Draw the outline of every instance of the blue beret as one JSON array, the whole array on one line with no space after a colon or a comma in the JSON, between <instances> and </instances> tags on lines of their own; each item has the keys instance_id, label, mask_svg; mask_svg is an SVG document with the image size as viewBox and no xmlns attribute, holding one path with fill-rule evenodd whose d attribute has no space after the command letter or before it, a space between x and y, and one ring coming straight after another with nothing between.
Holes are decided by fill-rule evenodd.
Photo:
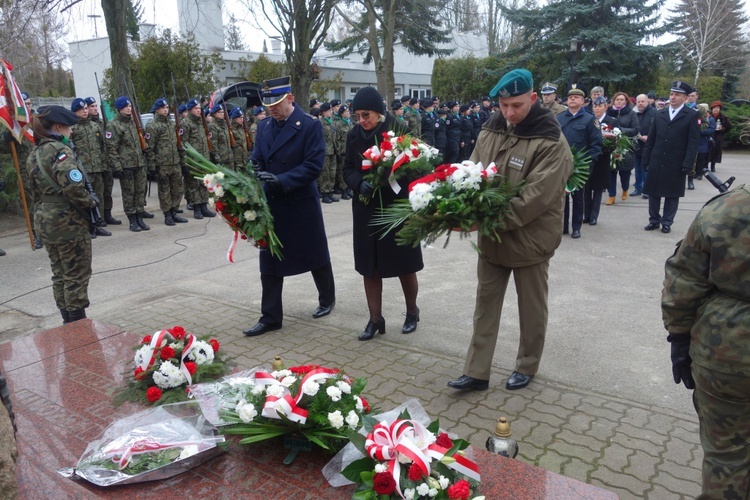
<instances>
[{"instance_id":1,"label":"blue beret","mask_svg":"<svg viewBox=\"0 0 750 500\"><path fill-rule=\"evenodd\" d=\"M185 104L185 108L188 110L190 110L196 106L200 105L199 104L199 103L195 98L191 99Z\"/></svg>"},{"instance_id":2,"label":"blue beret","mask_svg":"<svg viewBox=\"0 0 750 500\"><path fill-rule=\"evenodd\" d=\"M491 97L499 96L500 98L509 97L513 97L525 94L531 90L533 86L533 77L530 71L520 68L506 73L498 82L494 88L490 92Z\"/></svg>"},{"instance_id":3,"label":"blue beret","mask_svg":"<svg viewBox=\"0 0 750 500\"><path fill-rule=\"evenodd\" d=\"M341 104L341 100L339 99L334 99L330 101L331 106L335 108Z\"/></svg>"},{"instance_id":4,"label":"blue beret","mask_svg":"<svg viewBox=\"0 0 750 500\"><path fill-rule=\"evenodd\" d=\"M178 113L180 114L186 111L187 111L186 104L183 103L178 106Z\"/></svg>"},{"instance_id":5,"label":"blue beret","mask_svg":"<svg viewBox=\"0 0 750 500\"><path fill-rule=\"evenodd\" d=\"M319 107L320 112L324 112L332 109L332 107L330 103L329 102L325 102Z\"/></svg>"},{"instance_id":6,"label":"blue beret","mask_svg":"<svg viewBox=\"0 0 750 500\"><path fill-rule=\"evenodd\" d=\"M243 112L241 108L239 106L235 106L230 110L229 115L230 119L238 118L243 116Z\"/></svg>"},{"instance_id":7,"label":"blue beret","mask_svg":"<svg viewBox=\"0 0 750 500\"><path fill-rule=\"evenodd\" d=\"M78 116L64 107L57 105L51 105L47 106L43 106L38 109L38 118L45 119L50 122L70 126L77 124L79 120Z\"/></svg>"},{"instance_id":8,"label":"blue beret","mask_svg":"<svg viewBox=\"0 0 750 500\"><path fill-rule=\"evenodd\" d=\"M607 100L606 98L602 96L599 96L595 98L593 102L593 105L598 106L603 105L607 105Z\"/></svg>"},{"instance_id":9,"label":"blue beret","mask_svg":"<svg viewBox=\"0 0 750 500\"><path fill-rule=\"evenodd\" d=\"M76 98L72 101L71 108L71 112L75 112L87 106L83 98Z\"/></svg>"},{"instance_id":10,"label":"blue beret","mask_svg":"<svg viewBox=\"0 0 750 500\"><path fill-rule=\"evenodd\" d=\"M84 102L88 105L94 104L97 102L95 98L93 97L86 97L84 100Z\"/></svg>"},{"instance_id":11,"label":"blue beret","mask_svg":"<svg viewBox=\"0 0 750 500\"><path fill-rule=\"evenodd\" d=\"M155 100L153 105L151 109L151 113L155 113L153 112L158 109L169 105L165 98L159 98Z\"/></svg>"},{"instance_id":12,"label":"blue beret","mask_svg":"<svg viewBox=\"0 0 750 500\"><path fill-rule=\"evenodd\" d=\"M211 107L209 113L212 114L225 110L222 104L221 103L218 103Z\"/></svg>"},{"instance_id":13,"label":"blue beret","mask_svg":"<svg viewBox=\"0 0 750 500\"><path fill-rule=\"evenodd\" d=\"M264 107L260 106L257 106L253 111L253 116L256 116L260 114L261 113L265 112L265 111Z\"/></svg>"},{"instance_id":14,"label":"blue beret","mask_svg":"<svg viewBox=\"0 0 750 500\"><path fill-rule=\"evenodd\" d=\"M116 99L114 104L116 109L119 110L131 104L129 97L125 96L121 96Z\"/></svg>"},{"instance_id":15,"label":"blue beret","mask_svg":"<svg viewBox=\"0 0 750 500\"><path fill-rule=\"evenodd\" d=\"M207 108L203 109L202 110L204 116L208 116L210 112L210 108L206 107Z\"/></svg>"}]
</instances>

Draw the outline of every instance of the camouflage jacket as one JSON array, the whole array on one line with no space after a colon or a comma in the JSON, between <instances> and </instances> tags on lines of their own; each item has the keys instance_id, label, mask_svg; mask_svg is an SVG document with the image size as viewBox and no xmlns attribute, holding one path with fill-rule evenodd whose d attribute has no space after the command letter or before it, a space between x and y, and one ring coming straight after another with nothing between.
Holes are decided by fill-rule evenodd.
<instances>
[{"instance_id":1,"label":"camouflage jacket","mask_svg":"<svg viewBox=\"0 0 750 500\"><path fill-rule=\"evenodd\" d=\"M71 140L73 144L78 158L81 162L88 173L100 173L107 169L108 165L103 147L104 142L101 128L97 122L94 122L88 118L80 120L72 129Z\"/></svg>"},{"instance_id":2,"label":"camouflage jacket","mask_svg":"<svg viewBox=\"0 0 750 500\"><path fill-rule=\"evenodd\" d=\"M404 117L408 123L412 135L416 137L421 137L421 116L419 113L419 111L410 107L410 108L405 110Z\"/></svg>"},{"instance_id":3,"label":"camouflage jacket","mask_svg":"<svg viewBox=\"0 0 750 500\"><path fill-rule=\"evenodd\" d=\"M232 150L233 160L233 165L230 166L236 170L243 169L249 156L247 145L247 141L244 128L242 125L238 124L233 121L232 126L232 133L234 136L236 147Z\"/></svg>"},{"instance_id":4,"label":"camouflage jacket","mask_svg":"<svg viewBox=\"0 0 750 500\"><path fill-rule=\"evenodd\" d=\"M233 164L233 154L230 143L229 132L225 121L215 118L208 126L208 128L213 147L213 155L216 162L224 166L231 167Z\"/></svg>"},{"instance_id":5,"label":"camouflage jacket","mask_svg":"<svg viewBox=\"0 0 750 500\"><path fill-rule=\"evenodd\" d=\"M124 168L131 168L146 167L146 162L141 149L138 132L132 117L123 114L118 112L116 117L108 122L105 134L105 142L107 150L107 154L110 164L115 172L120 172Z\"/></svg>"},{"instance_id":6,"label":"camouflage jacket","mask_svg":"<svg viewBox=\"0 0 750 500\"><path fill-rule=\"evenodd\" d=\"M699 211L673 256L666 261L664 287L662 293L662 315L665 327L672 335L691 335L690 356L697 365L718 372L735 375L750 374L750 271L750 256L747 243L750 239L750 227L747 216L747 208L750 203L750 185L742 186L713 198Z\"/></svg>"},{"instance_id":7,"label":"camouflage jacket","mask_svg":"<svg viewBox=\"0 0 750 500\"><path fill-rule=\"evenodd\" d=\"M182 137L183 141L188 143L207 159L210 158L207 139L202 122L201 117L189 113L186 119L180 121L183 128L183 133Z\"/></svg>"},{"instance_id":8,"label":"camouflage jacket","mask_svg":"<svg viewBox=\"0 0 750 500\"><path fill-rule=\"evenodd\" d=\"M46 244L67 243L80 237L89 237L89 221L86 210L94 207L95 203L85 186L84 176L72 150L61 141L50 138L42 138L39 144L31 153L27 161L27 167L30 173L31 188L36 202L34 216L35 227ZM45 169L47 177L40 171L41 167ZM51 178L53 183L48 182L47 175Z\"/></svg>"},{"instance_id":9,"label":"camouflage jacket","mask_svg":"<svg viewBox=\"0 0 750 500\"><path fill-rule=\"evenodd\" d=\"M337 114L333 114L333 120L336 127L337 155L344 155L346 143L347 136L350 129L350 124L343 118Z\"/></svg>"},{"instance_id":10,"label":"camouflage jacket","mask_svg":"<svg viewBox=\"0 0 750 500\"><path fill-rule=\"evenodd\" d=\"M150 168L155 169L160 166L165 165L176 165L180 164L180 155L177 148L177 140L174 122L167 116L163 116L159 114L155 114L153 120L146 126L145 135L149 148L148 152L149 164Z\"/></svg>"},{"instance_id":11,"label":"camouflage jacket","mask_svg":"<svg viewBox=\"0 0 750 500\"><path fill-rule=\"evenodd\" d=\"M338 135L337 128L332 118L321 117L320 120L322 126L325 142L326 156L339 154L338 147Z\"/></svg>"}]
</instances>

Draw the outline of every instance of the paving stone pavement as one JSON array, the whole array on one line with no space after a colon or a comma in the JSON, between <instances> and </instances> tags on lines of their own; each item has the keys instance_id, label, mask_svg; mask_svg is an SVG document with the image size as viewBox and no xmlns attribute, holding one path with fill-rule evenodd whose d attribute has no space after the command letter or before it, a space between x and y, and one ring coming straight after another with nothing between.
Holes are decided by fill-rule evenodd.
<instances>
[{"instance_id":1,"label":"paving stone pavement","mask_svg":"<svg viewBox=\"0 0 750 500\"><path fill-rule=\"evenodd\" d=\"M239 368L269 367L275 355L280 355L287 365L315 363L343 368L353 376L365 376L368 381L365 394L378 409L389 409L411 398L417 398L433 418L439 418L441 426L470 441L474 446L482 447L501 415L511 420L513 437L520 443L519 460L610 490L624 499L634 498L661 499L693 498L700 492L702 451L699 443L697 419L635 402L564 386L537 376L529 387L518 391L507 391L503 385L509 371L494 368L489 391L460 393L446 387L446 382L462 371L464 360L388 341L393 332L369 342L359 342L352 332L315 321L286 317L283 329L256 338L246 338L240 333L259 316L259 310L198 295L183 293L146 301L135 307L121 307L98 316L97 320L141 334L150 334L160 328L179 324L195 334L216 336ZM430 333L418 330L417 334L426 335Z\"/></svg>"}]
</instances>

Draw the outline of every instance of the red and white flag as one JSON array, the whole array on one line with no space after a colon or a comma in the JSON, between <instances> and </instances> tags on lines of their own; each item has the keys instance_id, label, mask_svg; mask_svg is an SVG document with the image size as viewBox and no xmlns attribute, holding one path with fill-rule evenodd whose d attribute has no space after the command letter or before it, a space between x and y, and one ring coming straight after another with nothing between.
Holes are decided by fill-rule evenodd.
<instances>
[{"instance_id":1,"label":"red and white flag","mask_svg":"<svg viewBox=\"0 0 750 500\"><path fill-rule=\"evenodd\" d=\"M21 142L23 135L33 142L33 135L28 126L31 120L30 111L26 106L22 94L11 73L13 66L4 59L0 59L0 68L2 72L0 74L0 123L10 131L17 141Z\"/></svg>"}]
</instances>

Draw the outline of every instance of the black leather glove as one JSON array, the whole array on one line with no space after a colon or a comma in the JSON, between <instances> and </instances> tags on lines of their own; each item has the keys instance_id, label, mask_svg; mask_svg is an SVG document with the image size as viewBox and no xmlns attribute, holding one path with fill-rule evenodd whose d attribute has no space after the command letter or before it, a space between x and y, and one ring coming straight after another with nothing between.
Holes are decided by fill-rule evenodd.
<instances>
[{"instance_id":1,"label":"black leather glove","mask_svg":"<svg viewBox=\"0 0 750 500\"><path fill-rule=\"evenodd\" d=\"M684 174L688 174L692 172L693 171L693 167L683 167L685 166L681 167L681 173Z\"/></svg>"},{"instance_id":2,"label":"black leather glove","mask_svg":"<svg viewBox=\"0 0 750 500\"><path fill-rule=\"evenodd\" d=\"M280 187L280 182L278 178L275 174L268 172L263 171L256 174L256 177L260 180L264 182L271 187Z\"/></svg>"},{"instance_id":3,"label":"black leather glove","mask_svg":"<svg viewBox=\"0 0 750 500\"><path fill-rule=\"evenodd\" d=\"M125 168L123 168L122 171L121 176L123 179L130 180L134 180L134 173L133 169Z\"/></svg>"},{"instance_id":4,"label":"black leather glove","mask_svg":"<svg viewBox=\"0 0 750 500\"><path fill-rule=\"evenodd\" d=\"M673 377L676 384L683 383L687 389L691 390L695 388L695 383L691 371L691 366L692 360L689 354L690 338L690 334L675 335L669 334L667 339L671 344L671 356Z\"/></svg>"},{"instance_id":5,"label":"black leather glove","mask_svg":"<svg viewBox=\"0 0 750 500\"><path fill-rule=\"evenodd\" d=\"M374 194L375 188L372 184L367 181L363 180L360 184L359 186L359 190L360 194L366 197L370 198Z\"/></svg>"}]
</instances>

